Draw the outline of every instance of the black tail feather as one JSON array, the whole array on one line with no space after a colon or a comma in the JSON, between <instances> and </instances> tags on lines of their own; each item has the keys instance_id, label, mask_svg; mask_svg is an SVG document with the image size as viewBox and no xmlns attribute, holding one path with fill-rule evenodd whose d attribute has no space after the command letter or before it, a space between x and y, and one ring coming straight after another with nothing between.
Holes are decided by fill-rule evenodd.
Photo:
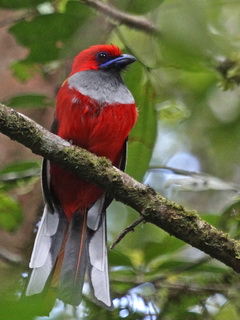
<instances>
[{"instance_id":1,"label":"black tail feather","mask_svg":"<svg viewBox=\"0 0 240 320\"><path fill-rule=\"evenodd\" d=\"M88 263L87 246L87 233L86 214L84 215L77 213L72 219L69 228L68 238L66 243L64 252L64 256L61 269L59 285L57 296L58 298L66 303L73 305L79 305L81 301L82 297L82 290L86 268Z\"/></svg>"}]
</instances>

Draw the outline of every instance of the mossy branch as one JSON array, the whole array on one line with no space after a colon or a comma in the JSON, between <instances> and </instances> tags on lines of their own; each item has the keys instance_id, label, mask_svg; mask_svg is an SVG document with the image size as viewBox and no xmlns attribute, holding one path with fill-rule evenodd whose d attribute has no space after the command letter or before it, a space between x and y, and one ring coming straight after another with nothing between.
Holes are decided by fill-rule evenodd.
<instances>
[{"instance_id":1,"label":"mossy branch","mask_svg":"<svg viewBox=\"0 0 240 320\"><path fill-rule=\"evenodd\" d=\"M240 274L240 243L217 229L201 219L196 212L187 210L181 206L165 198L151 188L138 182L126 174L111 165L110 161L105 158L100 158L83 149L72 146L67 142L46 130L33 121L10 108L0 104L0 132L17 141L30 149L35 153L42 156L71 171L80 177L92 182L103 188L117 200L122 202L128 205L134 209L148 222L152 223L178 238L203 251L213 257L224 263Z\"/></svg>"}]
</instances>

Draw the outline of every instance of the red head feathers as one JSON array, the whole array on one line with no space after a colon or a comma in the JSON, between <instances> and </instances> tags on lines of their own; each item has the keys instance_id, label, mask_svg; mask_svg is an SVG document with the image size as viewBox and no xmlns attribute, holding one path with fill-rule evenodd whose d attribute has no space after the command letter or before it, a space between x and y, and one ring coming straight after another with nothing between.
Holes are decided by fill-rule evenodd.
<instances>
[{"instance_id":1,"label":"red head feathers","mask_svg":"<svg viewBox=\"0 0 240 320\"><path fill-rule=\"evenodd\" d=\"M114 45L95 45L81 52L75 57L74 62L72 68L71 75L77 72L81 71L98 69L101 62L101 54L107 54L107 56L111 59L113 59L121 56L122 54L121 50L116 46ZM102 57L103 60L105 58L103 57Z\"/></svg>"}]
</instances>

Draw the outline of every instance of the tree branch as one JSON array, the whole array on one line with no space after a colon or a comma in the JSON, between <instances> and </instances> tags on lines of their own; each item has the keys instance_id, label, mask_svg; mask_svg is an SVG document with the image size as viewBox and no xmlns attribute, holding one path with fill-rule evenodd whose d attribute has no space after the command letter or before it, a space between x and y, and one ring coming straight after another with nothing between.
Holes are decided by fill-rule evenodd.
<instances>
[{"instance_id":1,"label":"tree branch","mask_svg":"<svg viewBox=\"0 0 240 320\"><path fill-rule=\"evenodd\" d=\"M116 199L130 206L140 213L144 218L146 222L152 223L180 239L201 250L213 257L224 263L240 274L240 243L217 229L201 219L195 211L188 211L181 206L163 197L151 188L140 183L111 165L110 161L105 158L100 158L83 149L72 146L67 142L44 129L33 121L11 109L1 104L0 105L0 131L15 140L29 148L35 153L45 157L60 166L64 167L82 178L98 185L104 189Z\"/></svg>"},{"instance_id":2,"label":"tree branch","mask_svg":"<svg viewBox=\"0 0 240 320\"><path fill-rule=\"evenodd\" d=\"M118 236L117 238L110 247L110 249L113 249L129 232L131 232L135 230L133 229L141 223L146 221L145 220L143 216L142 216L140 217L134 222L129 226L122 231Z\"/></svg>"},{"instance_id":3,"label":"tree branch","mask_svg":"<svg viewBox=\"0 0 240 320\"><path fill-rule=\"evenodd\" d=\"M159 35L160 35L160 31L149 21L144 17L142 16L135 16L124 12L106 3L96 0L81 0L83 3L93 8L111 19L116 23L116 21L120 23L124 24L132 28L140 30L150 34Z\"/></svg>"}]
</instances>

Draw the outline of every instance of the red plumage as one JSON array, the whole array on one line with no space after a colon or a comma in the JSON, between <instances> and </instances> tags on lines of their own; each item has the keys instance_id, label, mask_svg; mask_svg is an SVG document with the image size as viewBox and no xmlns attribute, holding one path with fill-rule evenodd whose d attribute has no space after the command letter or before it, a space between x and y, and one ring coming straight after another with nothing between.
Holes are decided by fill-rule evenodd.
<instances>
[{"instance_id":1,"label":"red plumage","mask_svg":"<svg viewBox=\"0 0 240 320\"><path fill-rule=\"evenodd\" d=\"M69 141L74 145L84 148L98 156L103 156L107 158L117 167L122 167L125 162L126 140L137 119L137 111L133 97L124 84L120 76L120 71L127 65L135 61L133 56L122 54L119 48L113 45L97 45L83 51L75 58L71 73L60 89L57 98L54 126L54 133ZM105 251L105 208L110 202L103 206L105 193L99 187L83 180L71 173L53 164L50 164L50 179L46 178L47 172L45 164L43 172L43 184L45 197L47 201L47 218L51 214L55 214L61 219L62 214L66 216L67 220L66 226L60 228L65 229L64 236L60 235L60 241L57 229L55 234L51 232L51 238L48 242L51 261L50 266L46 259L43 263L36 252L41 250L41 240L36 241L30 265L34 269L27 291L28 295L41 290L33 288L37 272L41 272L39 265L44 269L47 264L48 272L54 272L54 287L57 281L60 288L58 297L67 303L78 304L81 299L81 288L86 268L89 273L90 281L95 301L107 307L111 307L108 281L107 258ZM51 254L52 246L59 242L59 250ZM95 205L94 218L90 218L90 212ZM98 203L103 198L103 202Z\"/></svg>"},{"instance_id":2,"label":"red plumage","mask_svg":"<svg viewBox=\"0 0 240 320\"><path fill-rule=\"evenodd\" d=\"M136 120L136 109L135 104L116 104L112 105L108 104L102 106L92 99L83 95L75 90L70 89L67 80L60 90L58 96L56 110L56 118L59 124L57 134L61 137L67 140L71 140L73 144L86 149L91 152L99 156L104 156L111 160L114 165L118 167L124 142L128 135ZM93 185L54 165L51 165L51 177L54 190L61 205L69 219L71 219L72 214L78 210L83 211L92 203L96 201L101 196L102 192L97 186Z\"/></svg>"}]
</instances>

